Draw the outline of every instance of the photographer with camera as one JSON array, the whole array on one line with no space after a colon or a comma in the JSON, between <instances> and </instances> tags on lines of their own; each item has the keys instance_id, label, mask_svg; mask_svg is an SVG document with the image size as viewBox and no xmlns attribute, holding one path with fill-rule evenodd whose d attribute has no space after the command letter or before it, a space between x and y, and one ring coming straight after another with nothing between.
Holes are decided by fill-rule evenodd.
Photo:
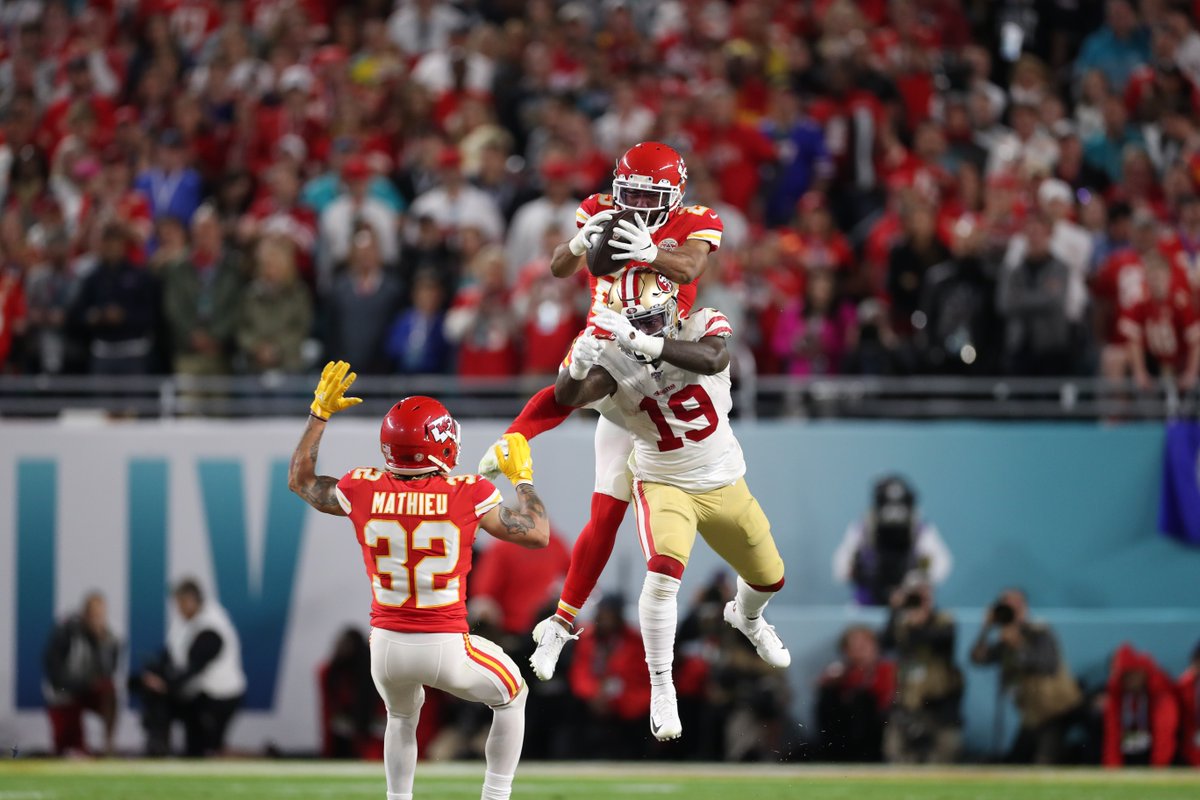
<instances>
[{"instance_id":1,"label":"photographer with camera","mask_svg":"<svg viewBox=\"0 0 1200 800\"><path fill-rule=\"evenodd\" d=\"M1029 620L1027 599L1023 590L1006 589L988 609L983 626L970 654L972 663L979 666L1000 664L1000 689L1011 692L1020 716L1020 727L1006 760L1012 763L1056 764L1061 762L1064 741L1073 712L1079 707L1082 695L1062 656L1056 637L1047 624Z\"/></svg>"},{"instance_id":2,"label":"photographer with camera","mask_svg":"<svg viewBox=\"0 0 1200 800\"><path fill-rule=\"evenodd\" d=\"M964 687L962 672L954 662L956 623L950 614L935 607L932 584L921 572L912 572L891 596L889 621L881 637L881 646L895 654L897 680L895 700L884 735L883 747L886 760L891 763L952 763L957 759L961 746L961 727L960 704Z\"/></svg>"},{"instance_id":3,"label":"photographer with camera","mask_svg":"<svg viewBox=\"0 0 1200 800\"><path fill-rule=\"evenodd\" d=\"M863 518L851 523L833 557L833 573L836 581L852 584L856 601L865 606L884 606L910 572L920 572L936 585L942 583L951 571L952 559L948 549L933 524L921 518L917 508L917 493L902 475L894 474L879 478L872 491L872 505Z\"/></svg>"}]
</instances>

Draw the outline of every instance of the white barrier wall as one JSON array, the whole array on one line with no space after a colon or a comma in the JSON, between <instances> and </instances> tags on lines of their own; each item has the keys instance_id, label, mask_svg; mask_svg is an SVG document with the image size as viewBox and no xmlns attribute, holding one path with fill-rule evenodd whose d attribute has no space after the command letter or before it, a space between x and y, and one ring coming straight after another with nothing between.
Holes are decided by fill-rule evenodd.
<instances>
[{"instance_id":1,"label":"white barrier wall","mask_svg":"<svg viewBox=\"0 0 1200 800\"><path fill-rule=\"evenodd\" d=\"M316 672L344 625L367 626L369 594L356 541L346 521L314 513L286 489L286 464L305 422L302 413L293 421L120 423L92 425L0 422L0 748L45 749L50 729L40 705L41 652L53 621L74 610L89 589L106 593L112 624L136 662L160 646L169 608L166 587L183 576L194 576L226 606L240 631L249 683L248 707L231 731L234 747L256 749L269 742L287 750L315 750L318 740ZM812 685L847 620L849 591L833 582L829 562L848 521L864 512L872 480L886 471L905 471L919 489L921 510L937 524L955 558L954 572L938 592L943 606L959 607L959 652L964 652L986 605L1006 585L1026 586L1035 608L1060 626L1073 668L1088 675L1103 674L1104 656L1125 638L1149 650L1171 671L1180 669L1200 632L1199 553L1155 534L1162 442L1160 426L860 423L735 425L747 456L750 483L768 515L787 566L787 581L770 614L794 654L791 674L799 720L808 725ZM571 541L585 520L592 483L592 425L575 418L533 442L537 482L558 530ZM377 424L354 417L332 421L318 465L327 475L378 462ZM987 747L994 706L994 672L967 669L968 742ZM634 602L645 569L628 519L600 589L620 589ZM472 470L483 448L501 432L503 423L471 422L464 428L463 467ZM697 545L680 596L685 604L720 564L705 546ZM133 750L142 743L136 715L122 717L119 746Z\"/></svg>"}]
</instances>

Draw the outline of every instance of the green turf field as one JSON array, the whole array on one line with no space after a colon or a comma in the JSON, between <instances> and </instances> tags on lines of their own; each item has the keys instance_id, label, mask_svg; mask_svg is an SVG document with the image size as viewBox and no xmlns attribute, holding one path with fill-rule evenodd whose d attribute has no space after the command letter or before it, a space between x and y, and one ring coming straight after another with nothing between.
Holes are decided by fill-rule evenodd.
<instances>
[{"instance_id":1,"label":"green turf field","mask_svg":"<svg viewBox=\"0 0 1200 800\"><path fill-rule=\"evenodd\" d=\"M758 766L611 764L523 765L515 786L513 797L546 800L574 798L621 798L625 800L955 800L1195 800L1200 797L1200 771L1028 771L977 769L894 770L885 768L781 767ZM11 761L0 764L0 800L215 800L219 798L322 800L333 798L385 798L382 765L276 761L108 762ZM421 765L418 770L415 797L424 800L475 800L479 795L483 764Z\"/></svg>"}]
</instances>

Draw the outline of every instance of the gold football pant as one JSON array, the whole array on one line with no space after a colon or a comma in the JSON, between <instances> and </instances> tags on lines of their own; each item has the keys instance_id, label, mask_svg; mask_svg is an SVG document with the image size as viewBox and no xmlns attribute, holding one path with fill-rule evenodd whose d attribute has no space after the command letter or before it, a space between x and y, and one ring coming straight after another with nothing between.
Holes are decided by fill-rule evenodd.
<instances>
[{"instance_id":1,"label":"gold football pant","mask_svg":"<svg viewBox=\"0 0 1200 800\"><path fill-rule=\"evenodd\" d=\"M773 586L784 577L784 565L772 537L768 519L749 490L745 479L741 478L734 484L707 492L692 494L670 485L633 480L634 503L639 540L647 561L656 556L666 556L686 565L698 531L713 550L732 567L745 582L753 586Z\"/></svg>"}]
</instances>

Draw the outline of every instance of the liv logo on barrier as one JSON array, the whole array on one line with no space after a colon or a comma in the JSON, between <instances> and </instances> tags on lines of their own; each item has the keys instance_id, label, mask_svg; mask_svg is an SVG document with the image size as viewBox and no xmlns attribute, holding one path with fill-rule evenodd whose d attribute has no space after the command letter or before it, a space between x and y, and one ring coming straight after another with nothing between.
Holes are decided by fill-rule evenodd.
<instances>
[{"instance_id":1,"label":"liv logo on barrier","mask_svg":"<svg viewBox=\"0 0 1200 800\"><path fill-rule=\"evenodd\" d=\"M283 643L303 535L306 506L287 490L287 460L275 458L270 466L261 573L252 582L248 564L245 484L241 462L225 459L197 459L196 468L217 595L239 633L248 685L244 708L264 711L273 707ZM53 459L21 459L16 468L16 707L29 710L42 707L42 654L55 621L58 470ZM169 520L168 463L162 459L131 459L128 466L128 651L131 670L161 649L165 640Z\"/></svg>"}]
</instances>

